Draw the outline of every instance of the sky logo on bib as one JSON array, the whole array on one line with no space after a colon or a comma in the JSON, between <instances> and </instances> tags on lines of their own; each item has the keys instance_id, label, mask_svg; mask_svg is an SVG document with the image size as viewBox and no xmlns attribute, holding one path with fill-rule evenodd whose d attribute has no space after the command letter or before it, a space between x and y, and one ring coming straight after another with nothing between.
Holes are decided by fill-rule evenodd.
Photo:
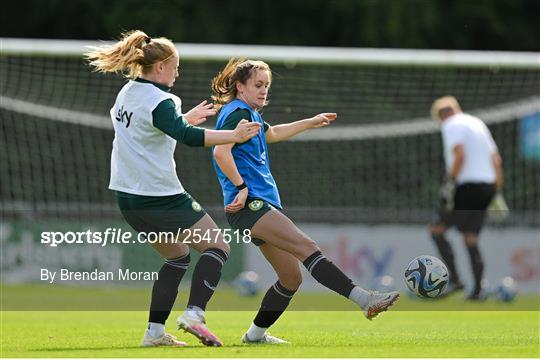
<instances>
[{"instance_id":1,"label":"sky logo on bib","mask_svg":"<svg viewBox=\"0 0 540 360\"><path fill-rule=\"evenodd\" d=\"M129 112L125 111L124 110L123 104L118 111L116 116L115 119L119 122L124 123L125 120L126 124L126 128L128 128L130 124L131 118L133 114L133 112L127 113Z\"/></svg>"},{"instance_id":2,"label":"sky logo on bib","mask_svg":"<svg viewBox=\"0 0 540 360\"><path fill-rule=\"evenodd\" d=\"M253 211L257 211L261 209L263 206L263 201L259 200L252 200L248 205L249 209Z\"/></svg>"},{"instance_id":3,"label":"sky logo on bib","mask_svg":"<svg viewBox=\"0 0 540 360\"><path fill-rule=\"evenodd\" d=\"M194 201L192 203L192 209L197 212L200 212L202 209L201 205L198 202Z\"/></svg>"}]
</instances>

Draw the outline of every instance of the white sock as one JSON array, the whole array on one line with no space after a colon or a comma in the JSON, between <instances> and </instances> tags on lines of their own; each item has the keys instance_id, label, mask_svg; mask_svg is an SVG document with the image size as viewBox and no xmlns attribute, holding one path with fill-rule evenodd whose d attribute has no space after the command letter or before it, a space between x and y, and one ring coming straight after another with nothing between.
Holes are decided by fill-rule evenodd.
<instances>
[{"instance_id":1,"label":"white sock","mask_svg":"<svg viewBox=\"0 0 540 360\"><path fill-rule=\"evenodd\" d=\"M252 324L248 330L247 333L247 337L252 341L261 339L264 335L268 328L263 328L259 327L254 324Z\"/></svg>"},{"instance_id":2,"label":"white sock","mask_svg":"<svg viewBox=\"0 0 540 360\"><path fill-rule=\"evenodd\" d=\"M355 286L351 292L349 296L349 300L350 299L356 303L363 309L364 309L368 302L369 298L369 292L358 286Z\"/></svg>"},{"instance_id":3,"label":"white sock","mask_svg":"<svg viewBox=\"0 0 540 360\"><path fill-rule=\"evenodd\" d=\"M148 331L147 329L149 335L154 338L157 338L161 336L165 333L165 326L164 324L149 322L148 329Z\"/></svg>"},{"instance_id":4,"label":"white sock","mask_svg":"<svg viewBox=\"0 0 540 360\"><path fill-rule=\"evenodd\" d=\"M186 309L186 313L188 317L193 318L197 318L201 320L202 322L202 316L204 319L204 310L196 306L190 306Z\"/></svg>"}]
</instances>

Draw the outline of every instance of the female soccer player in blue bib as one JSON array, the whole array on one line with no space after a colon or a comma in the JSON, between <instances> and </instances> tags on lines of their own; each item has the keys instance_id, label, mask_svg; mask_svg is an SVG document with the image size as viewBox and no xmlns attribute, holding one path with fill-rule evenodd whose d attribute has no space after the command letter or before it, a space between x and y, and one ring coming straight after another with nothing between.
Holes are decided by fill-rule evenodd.
<instances>
[{"instance_id":1,"label":"female soccer player in blue bib","mask_svg":"<svg viewBox=\"0 0 540 360\"><path fill-rule=\"evenodd\" d=\"M232 228L241 230L250 229L253 240L277 273L278 281L270 287L262 301L261 307L251 326L241 339L245 343L282 343L286 341L269 335L267 330L283 313L301 282L299 260L319 283L358 304L367 318L371 319L394 303L400 295L396 292L385 293L369 292L356 285L337 267L323 255L315 242L298 228L283 212L278 189L269 167L267 144L286 140L304 131L329 125L338 117L336 113L322 113L311 118L274 126L264 121L259 111L267 104L267 97L273 74L268 65L261 61L231 59L225 67L212 81L213 99L219 112L216 128L221 130L232 129L244 119L262 125L257 135L248 141L215 146L213 152L213 162L223 192L226 216Z\"/></svg>"},{"instance_id":2,"label":"female soccer player in blue bib","mask_svg":"<svg viewBox=\"0 0 540 360\"><path fill-rule=\"evenodd\" d=\"M198 337L204 345L221 347L221 342L205 325L204 310L220 279L222 266L227 259L230 248L223 240L218 227L206 212L184 189L177 176L174 153L177 141L190 146L207 146L247 141L258 132L260 124L244 122L229 131L208 130L190 125L203 122L207 117L216 114L212 104L203 102L189 112L182 114L180 98L169 92L178 76L179 57L174 44L166 38L151 38L141 31L133 31L123 35L120 41L111 46L98 47L86 55L92 66L99 72L124 72L130 80L121 89L111 110L111 117L115 132L111 161L110 189L115 191L120 209L127 222L139 233L182 233L179 238L160 237L152 246L166 260L153 287L148 326L142 341L142 346L181 346L186 345L164 331L164 324L170 313L176 298L179 284L190 262L189 245L202 254L193 272L188 308L177 320L178 327ZM209 233L212 241L197 241L197 235Z\"/></svg>"}]
</instances>

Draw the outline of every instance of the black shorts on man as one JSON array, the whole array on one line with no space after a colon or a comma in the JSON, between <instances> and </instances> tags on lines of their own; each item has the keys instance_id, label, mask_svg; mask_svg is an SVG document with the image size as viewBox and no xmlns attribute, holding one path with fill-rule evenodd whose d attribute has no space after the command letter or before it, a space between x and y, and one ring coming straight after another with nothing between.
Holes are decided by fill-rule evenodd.
<instances>
[{"instance_id":1,"label":"black shorts on man","mask_svg":"<svg viewBox=\"0 0 540 360\"><path fill-rule=\"evenodd\" d=\"M483 226L487 208L491 202L496 192L495 184L487 183L463 183L456 187L454 198L454 208L451 212L445 209L439 209L438 213L438 217L435 223L443 224L449 227L456 226L459 231L463 233L472 233L479 234Z\"/></svg>"}]
</instances>

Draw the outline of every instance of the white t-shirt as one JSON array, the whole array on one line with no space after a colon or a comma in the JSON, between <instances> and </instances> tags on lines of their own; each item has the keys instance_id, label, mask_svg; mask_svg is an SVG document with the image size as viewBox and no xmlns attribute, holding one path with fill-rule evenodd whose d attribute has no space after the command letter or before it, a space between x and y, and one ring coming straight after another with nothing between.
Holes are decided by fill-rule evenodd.
<instances>
[{"instance_id":1,"label":"white t-shirt","mask_svg":"<svg viewBox=\"0 0 540 360\"><path fill-rule=\"evenodd\" d=\"M152 111L156 108L158 104L167 99L172 99L175 103L177 112L181 114L181 100L175 95L162 90L152 84L134 81L129 81L120 91L110 113L115 132L111 160L111 173L109 189L137 195L154 196L165 196L183 193L184 189L177 176L174 155L176 140L167 135L153 125Z\"/></svg>"},{"instance_id":2,"label":"white t-shirt","mask_svg":"<svg viewBox=\"0 0 540 360\"><path fill-rule=\"evenodd\" d=\"M496 179L496 175L492 160L492 155L498 152L497 147L487 126L479 118L463 113L458 113L446 119L442 124L442 135L446 168L449 172L454 161L454 147L461 144L464 148L465 160L462 168L456 180L458 184L473 182L495 183Z\"/></svg>"}]
</instances>

